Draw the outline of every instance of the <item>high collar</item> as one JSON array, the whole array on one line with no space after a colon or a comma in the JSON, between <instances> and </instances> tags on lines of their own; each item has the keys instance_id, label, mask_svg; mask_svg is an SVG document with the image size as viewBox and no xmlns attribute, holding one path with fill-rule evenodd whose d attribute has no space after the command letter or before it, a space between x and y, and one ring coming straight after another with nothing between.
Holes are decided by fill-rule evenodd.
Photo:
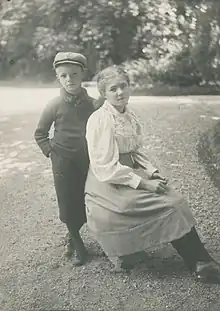
<instances>
[{"instance_id":1,"label":"high collar","mask_svg":"<svg viewBox=\"0 0 220 311\"><path fill-rule=\"evenodd\" d=\"M113 114L113 115L118 116L126 116L128 114L129 110L127 106L125 107L125 111L122 113L118 111L115 107L106 100L103 105L103 108L107 110Z\"/></svg>"},{"instance_id":2,"label":"high collar","mask_svg":"<svg viewBox=\"0 0 220 311\"><path fill-rule=\"evenodd\" d=\"M88 99L88 94L86 89L82 87L81 87L79 92L75 95L69 93L63 88L61 88L60 93L63 98L65 102L72 104L75 106L76 106L80 105L83 101L84 99Z\"/></svg>"}]
</instances>

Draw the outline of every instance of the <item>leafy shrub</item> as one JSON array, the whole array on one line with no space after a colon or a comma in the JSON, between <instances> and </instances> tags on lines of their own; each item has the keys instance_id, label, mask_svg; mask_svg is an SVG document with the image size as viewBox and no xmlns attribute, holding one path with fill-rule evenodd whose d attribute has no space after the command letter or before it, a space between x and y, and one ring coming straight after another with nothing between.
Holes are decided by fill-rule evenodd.
<instances>
[{"instance_id":1,"label":"leafy shrub","mask_svg":"<svg viewBox=\"0 0 220 311\"><path fill-rule=\"evenodd\" d=\"M102 68L112 63L121 64L130 72L133 87L153 84L157 82L181 85L220 85L220 5L219 1L196 0L192 1L172 0L73 0L50 0L46 1L18 0L16 2L6 1L1 5L0 10L1 23L0 32L1 37L0 46L1 69L0 74L2 78L23 77L35 77L47 80L54 78L51 63L56 52L65 50L78 51L84 53L88 59L89 68L86 79L90 79Z\"/></svg>"}]
</instances>

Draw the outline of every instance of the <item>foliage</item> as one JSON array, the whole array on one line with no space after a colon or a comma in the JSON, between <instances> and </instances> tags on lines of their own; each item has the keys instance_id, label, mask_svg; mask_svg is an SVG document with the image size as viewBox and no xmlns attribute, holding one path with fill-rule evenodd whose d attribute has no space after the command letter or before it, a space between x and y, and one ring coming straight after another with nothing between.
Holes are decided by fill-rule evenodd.
<instances>
[{"instance_id":1,"label":"foliage","mask_svg":"<svg viewBox=\"0 0 220 311\"><path fill-rule=\"evenodd\" d=\"M86 79L90 79L103 67L112 63L123 64L130 74L134 85L149 84L159 81L165 81L171 84L188 85L193 84L219 84L220 78L219 68L220 64L219 45L220 39L220 4L216 1L190 0L184 1L178 0L60 0L17 0L3 3L0 8L1 25L0 30L1 39L0 43L1 77L31 77L49 79L53 76L52 65L52 60L57 51L66 50L72 50L82 52L88 57L89 69Z\"/></svg>"}]
</instances>

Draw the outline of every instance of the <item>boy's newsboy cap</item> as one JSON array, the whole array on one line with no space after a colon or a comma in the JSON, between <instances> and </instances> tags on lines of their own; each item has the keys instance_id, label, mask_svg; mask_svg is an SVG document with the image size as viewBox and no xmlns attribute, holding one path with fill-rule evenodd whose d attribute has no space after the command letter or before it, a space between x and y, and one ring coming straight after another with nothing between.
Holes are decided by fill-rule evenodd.
<instances>
[{"instance_id":1,"label":"boy's newsboy cap","mask_svg":"<svg viewBox=\"0 0 220 311\"><path fill-rule=\"evenodd\" d=\"M54 59L53 65L54 69L59 65L63 64L67 64L67 63L79 65L83 68L86 68L87 64L87 60L85 56L79 53L67 52L60 52L58 53L57 53Z\"/></svg>"}]
</instances>

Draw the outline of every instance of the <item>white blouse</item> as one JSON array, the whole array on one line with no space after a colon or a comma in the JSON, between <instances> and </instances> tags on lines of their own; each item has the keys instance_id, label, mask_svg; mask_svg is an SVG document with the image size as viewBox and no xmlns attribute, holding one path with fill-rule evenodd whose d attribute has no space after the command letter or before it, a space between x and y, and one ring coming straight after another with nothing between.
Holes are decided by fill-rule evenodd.
<instances>
[{"instance_id":1,"label":"white blouse","mask_svg":"<svg viewBox=\"0 0 220 311\"><path fill-rule=\"evenodd\" d=\"M138 187L141 177L135 173L133 169L119 162L119 154L127 153L131 153L135 161L145 168L147 173L150 178L157 169L149 162L147 155L147 151L143 146L143 137L140 124L135 114L128 107L124 113L118 112L112 105L107 102L105 102L102 107L93 113L90 117L87 124L86 137L88 145L88 149L90 160L90 168L97 179L102 182L107 182L115 184L120 184L127 185L135 189Z\"/></svg>"}]
</instances>

